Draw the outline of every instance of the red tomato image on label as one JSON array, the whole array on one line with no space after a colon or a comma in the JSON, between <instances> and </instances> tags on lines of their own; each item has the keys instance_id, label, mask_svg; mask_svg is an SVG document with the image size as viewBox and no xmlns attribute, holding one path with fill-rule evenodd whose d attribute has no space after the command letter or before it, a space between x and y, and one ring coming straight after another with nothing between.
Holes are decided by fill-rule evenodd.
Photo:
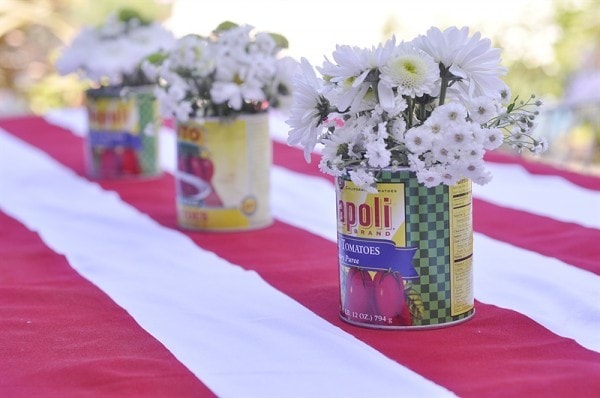
<instances>
[{"instance_id":1,"label":"red tomato image on label","mask_svg":"<svg viewBox=\"0 0 600 398\"><path fill-rule=\"evenodd\" d=\"M188 169L188 165L187 165L189 158L189 156L182 153L178 153L177 156L177 170L181 171L185 171Z\"/></svg>"},{"instance_id":2,"label":"red tomato image on label","mask_svg":"<svg viewBox=\"0 0 600 398\"><path fill-rule=\"evenodd\" d=\"M192 173L206 182L210 182L214 173L214 168L213 164L211 160L207 158L195 157L190 158L190 170Z\"/></svg>"},{"instance_id":3,"label":"red tomato image on label","mask_svg":"<svg viewBox=\"0 0 600 398\"><path fill-rule=\"evenodd\" d=\"M119 164L119 159L115 149L111 148L105 148L100 152L99 167L99 171L100 177L114 177L118 175L120 165Z\"/></svg>"},{"instance_id":4,"label":"red tomato image on label","mask_svg":"<svg viewBox=\"0 0 600 398\"><path fill-rule=\"evenodd\" d=\"M188 154L179 153L177 159L177 169L181 171L186 173L191 171L191 156ZM184 181L178 181L180 191L183 196L186 197L192 196L198 194L199 190L193 185Z\"/></svg>"},{"instance_id":5,"label":"red tomato image on label","mask_svg":"<svg viewBox=\"0 0 600 398\"><path fill-rule=\"evenodd\" d=\"M190 160L190 169L191 173L197 176L207 184L205 191L208 194L203 197L204 205L217 207L222 206L222 202L211 183L214 172L214 166L212 160L206 157L192 157Z\"/></svg>"},{"instance_id":6,"label":"red tomato image on label","mask_svg":"<svg viewBox=\"0 0 600 398\"><path fill-rule=\"evenodd\" d=\"M204 158L194 157L190 159L190 171L196 176L201 177L205 182L210 182L214 173L214 167L212 161L208 158Z\"/></svg>"},{"instance_id":7,"label":"red tomato image on label","mask_svg":"<svg viewBox=\"0 0 600 398\"><path fill-rule=\"evenodd\" d=\"M373 281L369 273L365 270L351 266L346 282L345 309L345 315L349 318L353 320L365 322L369 320L373 313L374 309L373 297L374 291L374 286Z\"/></svg>"},{"instance_id":8,"label":"red tomato image on label","mask_svg":"<svg viewBox=\"0 0 600 398\"><path fill-rule=\"evenodd\" d=\"M122 169L123 173L128 174L132 174L137 175L141 173L141 169L136 152L131 148L125 148L122 157Z\"/></svg>"},{"instance_id":9,"label":"red tomato image on label","mask_svg":"<svg viewBox=\"0 0 600 398\"><path fill-rule=\"evenodd\" d=\"M384 323L388 325L401 326L409 326L412 324L411 317L405 294L403 279L399 272L383 271L378 271L374 279L375 303L376 313L385 318Z\"/></svg>"}]
</instances>

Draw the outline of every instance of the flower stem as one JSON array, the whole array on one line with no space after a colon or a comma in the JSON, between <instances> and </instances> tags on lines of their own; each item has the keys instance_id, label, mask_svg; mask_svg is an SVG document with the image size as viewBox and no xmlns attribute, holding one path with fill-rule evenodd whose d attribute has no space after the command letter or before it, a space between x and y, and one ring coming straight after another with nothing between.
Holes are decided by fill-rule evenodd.
<instances>
[{"instance_id":1,"label":"flower stem","mask_svg":"<svg viewBox=\"0 0 600 398\"><path fill-rule=\"evenodd\" d=\"M448 79L446 75L447 74L442 74L442 78L440 90L439 100L439 104L440 106L444 104L445 100L446 93L448 85Z\"/></svg>"}]
</instances>

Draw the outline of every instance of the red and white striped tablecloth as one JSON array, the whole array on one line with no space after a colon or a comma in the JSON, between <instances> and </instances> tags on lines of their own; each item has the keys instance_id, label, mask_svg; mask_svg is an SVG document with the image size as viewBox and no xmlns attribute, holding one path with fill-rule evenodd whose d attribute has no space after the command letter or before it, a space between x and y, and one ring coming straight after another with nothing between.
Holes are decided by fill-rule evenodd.
<instances>
[{"instance_id":1,"label":"red and white striped tablecloth","mask_svg":"<svg viewBox=\"0 0 600 398\"><path fill-rule=\"evenodd\" d=\"M166 173L156 179L96 182L85 178L82 137L87 126L83 109L67 109L46 115L0 119L0 397L435 397L600 397L600 178L569 172L499 153L488 156L494 180L484 187L474 186L474 285L477 312L471 320L451 327L416 331L382 331L347 325L338 318L338 281L334 189L330 178L317 171L318 159L307 165L300 150L286 145L285 114L273 112L271 120L274 154L271 201L275 224L257 231L226 233L189 232L178 228L175 217L174 134L167 126L161 132L161 163Z\"/></svg>"}]
</instances>

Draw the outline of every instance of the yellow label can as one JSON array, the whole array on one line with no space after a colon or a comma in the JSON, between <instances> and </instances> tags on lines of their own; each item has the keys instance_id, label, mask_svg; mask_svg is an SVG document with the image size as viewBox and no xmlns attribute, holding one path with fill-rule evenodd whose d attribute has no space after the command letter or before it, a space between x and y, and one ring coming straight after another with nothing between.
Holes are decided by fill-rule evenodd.
<instances>
[{"instance_id":1,"label":"yellow label can","mask_svg":"<svg viewBox=\"0 0 600 398\"><path fill-rule=\"evenodd\" d=\"M270 211L270 169L272 162L272 146L269 134L269 115L265 113L242 115L229 119L208 118L201 122L193 121L177 124L177 143L176 200L178 224L185 229L211 231L234 231L254 229L265 227L273 223Z\"/></svg>"}]
</instances>

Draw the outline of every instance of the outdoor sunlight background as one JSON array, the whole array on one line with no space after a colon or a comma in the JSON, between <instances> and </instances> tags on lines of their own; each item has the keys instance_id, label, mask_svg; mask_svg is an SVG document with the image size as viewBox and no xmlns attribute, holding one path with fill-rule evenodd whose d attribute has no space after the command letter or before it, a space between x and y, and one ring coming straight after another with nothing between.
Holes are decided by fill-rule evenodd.
<instances>
[{"instance_id":1,"label":"outdoor sunlight background","mask_svg":"<svg viewBox=\"0 0 600 398\"><path fill-rule=\"evenodd\" d=\"M372 47L394 35L399 40L409 40L426 32L429 27L469 26L473 33L477 31L502 50L503 65L510 69L505 79L513 91L526 97L535 92L547 105L539 127L553 144L548 155L556 162L586 170L596 170L600 159L600 0L412 0L101 0L0 0L0 117L28 113L42 114L57 108L82 106L86 84L73 76L58 76L54 68L54 62L61 48L67 45L83 26L93 26L103 22L108 14L123 8L133 8L147 17L161 21L178 36L193 33L205 35L223 21L254 25L259 30L280 33L288 39L290 47L287 53L297 59L304 56L314 65L320 65L326 56L330 56L338 44Z\"/></svg>"},{"instance_id":2,"label":"outdoor sunlight background","mask_svg":"<svg viewBox=\"0 0 600 398\"><path fill-rule=\"evenodd\" d=\"M284 34L290 40L290 53L297 58L304 56L314 64L321 64L324 55L329 55L338 43L363 47L375 45L395 34L399 40L409 40L419 34L423 34L429 27L468 26L474 31L480 31L486 37L502 37L505 58L524 59L533 65L548 65L554 61L552 46L560 33L552 23L554 2L546 0L511 0L497 1L463 0L454 1L442 0L397 1L383 0L270 0L247 1L241 0L221 0L217 3L193 0L175 0L167 26L178 35L189 33L207 34L220 21L229 20L233 22L251 24L262 30L268 30ZM582 1L570 1L575 5Z\"/></svg>"},{"instance_id":3,"label":"outdoor sunlight background","mask_svg":"<svg viewBox=\"0 0 600 398\"><path fill-rule=\"evenodd\" d=\"M394 35L400 40L410 40L430 27L469 26L472 32L480 32L502 50L503 63L511 69L506 79L510 86L537 93L548 98L558 98L562 93L566 76L574 70L589 46L599 42L600 28L597 23L600 0L515 0L493 1L469 0L253 0L0 0L0 115L27 112L41 113L55 107L72 105L82 101L82 83L74 76L57 76L53 64L60 49L68 44L83 26L94 26L104 21L107 15L123 8L132 8L149 18L161 21L178 36L193 33L206 35L220 23L227 20L282 34L289 39L289 54L296 58L306 57L315 65L320 65L325 56L330 56L338 43L366 47L374 46Z\"/></svg>"}]
</instances>

